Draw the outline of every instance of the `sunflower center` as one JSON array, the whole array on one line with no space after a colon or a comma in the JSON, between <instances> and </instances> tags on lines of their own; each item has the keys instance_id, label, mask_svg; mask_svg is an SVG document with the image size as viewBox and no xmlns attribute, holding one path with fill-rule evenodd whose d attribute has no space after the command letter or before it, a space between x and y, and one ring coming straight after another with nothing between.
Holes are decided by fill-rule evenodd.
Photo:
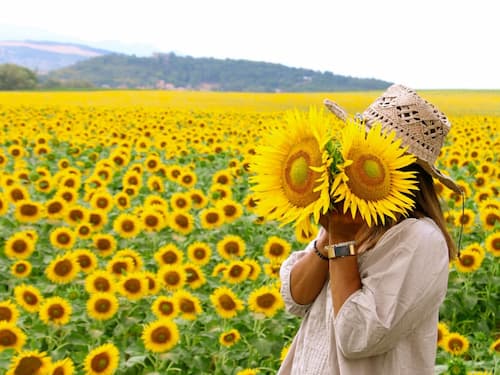
<instances>
[{"instance_id":1,"label":"sunflower center","mask_svg":"<svg viewBox=\"0 0 500 375\"><path fill-rule=\"evenodd\" d=\"M236 305L234 301L230 296L226 295L222 295L219 300L221 307L225 310L231 311L235 309L236 307Z\"/></svg>"},{"instance_id":2,"label":"sunflower center","mask_svg":"<svg viewBox=\"0 0 500 375\"><path fill-rule=\"evenodd\" d=\"M99 299L95 304L95 308L98 312L103 313L105 313L109 311L111 307L111 304L109 300L105 299Z\"/></svg>"},{"instance_id":3,"label":"sunflower center","mask_svg":"<svg viewBox=\"0 0 500 375\"><path fill-rule=\"evenodd\" d=\"M140 292L141 288L141 284L139 280L135 279L129 279L131 280L127 280L124 284L125 289L129 292L132 293L136 293Z\"/></svg>"},{"instance_id":4,"label":"sunflower center","mask_svg":"<svg viewBox=\"0 0 500 375\"><path fill-rule=\"evenodd\" d=\"M159 327L152 331L151 337L152 341L158 343L164 343L169 341L171 336L171 334L168 328L166 327Z\"/></svg>"},{"instance_id":5,"label":"sunflower center","mask_svg":"<svg viewBox=\"0 0 500 375\"><path fill-rule=\"evenodd\" d=\"M182 312L187 313L192 313L196 311L193 301L190 300L185 298L182 298L179 305Z\"/></svg>"},{"instance_id":6,"label":"sunflower center","mask_svg":"<svg viewBox=\"0 0 500 375\"><path fill-rule=\"evenodd\" d=\"M63 316L64 312L64 309L59 305L52 305L48 310L48 315L53 319L57 319Z\"/></svg>"},{"instance_id":7,"label":"sunflower center","mask_svg":"<svg viewBox=\"0 0 500 375\"><path fill-rule=\"evenodd\" d=\"M55 274L57 274L59 276L65 276L69 274L72 270L72 262L66 259L57 263L54 269Z\"/></svg>"},{"instance_id":8,"label":"sunflower center","mask_svg":"<svg viewBox=\"0 0 500 375\"><path fill-rule=\"evenodd\" d=\"M313 192L315 185L315 181L320 177L319 173L313 171L310 167L316 167L321 165L322 160L317 141L313 137L293 146L283 166L282 175L282 181L284 192L288 199L294 206L305 207L319 198L319 192Z\"/></svg>"},{"instance_id":9,"label":"sunflower center","mask_svg":"<svg viewBox=\"0 0 500 375\"><path fill-rule=\"evenodd\" d=\"M262 308L268 308L272 307L275 303L276 302L276 298L273 294L269 293L265 293L265 294L258 296L256 300L257 305Z\"/></svg>"},{"instance_id":10,"label":"sunflower center","mask_svg":"<svg viewBox=\"0 0 500 375\"><path fill-rule=\"evenodd\" d=\"M361 152L354 155L352 164L346 168L346 173L349 178L347 183L352 192L358 197L370 201L374 201L386 198L391 190L391 179L386 166L378 156Z\"/></svg>"},{"instance_id":11,"label":"sunflower center","mask_svg":"<svg viewBox=\"0 0 500 375\"><path fill-rule=\"evenodd\" d=\"M110 362L110 358L108 357L107 353L99 353L101 354L95 356L92 360L91 363L91 367L93 371L101 372L105 370L108 366Z\"/></svg>"},{"instance_id":12,"label":"sunflower center","mask_svg":"<svg viewBox=\"0 0 500 375\"><path fill-rule=\"evenodd\" d=\"M10 346L14 346L17 341L17 337L12 331L8 329L3 329L5 330L0 330L0 344L5 347Z\"/></svg>"},{"instance_id":13,"label":"sunflower center","mask_svg":"<svg viewBox=\"0 0 500 375\"><path fill-rule=\"evenodd\" d=\"M173 310L173 306L171 302L166 301L161 303L159 309L162 313L167 314L171 314Z\"/></svg>"},{"instance_id":14,"label":"sunflower center","mask_svg":"<svg viewBox=\"0 0 500 375\"><path fill-rule=\"evenodd\" d=\"M12 318L13 315L12 310L7 307L4 307L0 306L0 321L5 321L9 322Z\"/></svg>"},{"instance_id":15,"label":"sunflower center","mask_svg":"<svg viewBox=\"0 0 500 375\"><path fill-rule=\"evenodd\" d=\"M25 252L28 248L28 247L25 241L20 239L19 240L15 240L12 246L12 248L16 253L21 254Z\"/></svg>"}]
</instances>

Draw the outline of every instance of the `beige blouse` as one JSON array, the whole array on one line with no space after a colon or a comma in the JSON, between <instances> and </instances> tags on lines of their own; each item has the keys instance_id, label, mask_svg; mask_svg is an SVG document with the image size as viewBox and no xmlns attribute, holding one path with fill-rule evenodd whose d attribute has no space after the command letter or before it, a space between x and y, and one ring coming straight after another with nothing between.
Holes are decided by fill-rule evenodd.
<instances>
[{"instance_id":1,"label":"beige blouse","mask_svg":"<svg viewBox=\"0 0 500 375\"><path fill-rule=\"evenodd\" d=\"M436 352L438 312L447 290L448 276L448 251L444 236L435 223L429 218L420 219L408 218L390 229L384 234L373 249L357 256L362 287L346 300L335 318L334 316L329 281L325 283L323 289L312 304L300 305L293 300L290 290L290 275L293 265L313 247L310 243L305 250L292 253L282 266L280 272L282 287L281 291L287 311L304 319L277 374L316 375L328 374L359 375L434 374Z\"/></svg>"}]
</instances>

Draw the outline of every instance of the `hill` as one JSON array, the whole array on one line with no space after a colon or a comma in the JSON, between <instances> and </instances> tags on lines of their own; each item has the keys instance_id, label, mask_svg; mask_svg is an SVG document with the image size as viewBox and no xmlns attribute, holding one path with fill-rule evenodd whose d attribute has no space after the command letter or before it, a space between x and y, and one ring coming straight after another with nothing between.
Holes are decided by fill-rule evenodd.
<instances>
[{"instance_id":1,"label":"hill","mask_svg":"<svg viewBox=\"0 0 500 375\"><path fill-rule=\"evenodd\" d=\"M333 74L329 72L320 72L307 69L289 67L279 64L243 60L204 58L195 58L188 56L179 56L172 53L167 54L156 54L151 57L141 57L119 54L104 55L78 62L74 65L51 72L47 75L47 79L63 81L73 81L80 80L90 82L99 87L124 88L192 89L197 90L271 92L343 91L364 90L379 90L387 87L391 84L382 80L357 78Z\"/></svg>"},{"instance_id":2,"label":"hill","mask_svg":"<svg viewBox=\"0 0 500 375\"><path fill-rule=\"evenodd\" d=\"M389 86L390 82L369 78L359 78L301 68L294 68L279 64L232 59L196 58L189 56L180 56L173 53L157 53L147 57L117 53L78 44L26 40L24 41L0 41L0 64L10 63L28 68L37 72L42 87L48 88L63 87L72 87L174 89L255 92L298 92L380 90Z\"/></svg>"},{"instance_id":3,"label":"hill","mask_svg":"<svg viewBox=\"0 0 500 375\"><path fill-rule=\"evenodd\" d=\"M112 52L104 50L76 44L61 43L46 41L36 41L27 40L23 41L0 41L0 64L9 63L23 66L39 73L45 73L49 71L72 65L77 62L90 58L111 53Z\"/></svg>"}]
</instances>

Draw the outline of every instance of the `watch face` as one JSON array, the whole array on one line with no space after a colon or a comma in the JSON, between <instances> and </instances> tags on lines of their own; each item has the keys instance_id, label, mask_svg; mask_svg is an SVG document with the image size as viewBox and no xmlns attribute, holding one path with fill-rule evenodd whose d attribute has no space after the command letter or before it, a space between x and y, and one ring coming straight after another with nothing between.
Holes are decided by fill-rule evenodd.
<instances>
[{"instance_id":1,"label":"watch face","mask_svg":"<svg viewBox=\"0 0 500 375\"><path fill-rule=\"evenodd\" d=\"M347 256L351 255L349 245L344 245L340 246L336 246L335 249L335 255L338 257Z\"/></svg>"}]
</instances>

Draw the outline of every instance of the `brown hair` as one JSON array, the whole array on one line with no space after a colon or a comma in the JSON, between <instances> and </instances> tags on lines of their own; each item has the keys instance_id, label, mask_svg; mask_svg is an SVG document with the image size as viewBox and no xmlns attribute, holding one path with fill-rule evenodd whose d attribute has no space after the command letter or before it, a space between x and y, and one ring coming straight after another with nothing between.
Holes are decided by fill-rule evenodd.
<instances>
[{"instance_id":1,"label":"brown hair","mask_svg":"<svg viewBox=\"0 0 500 375\"><path fill-rule=\"evenodd\" d=\"M444 236L447 244L449 259L455 259L457 255L457 248L446 227L446 222L444 218L441 206L434 185L432 177L417 164L413 164L405 169L415 171L418 184L419 190L415 191L413 197L415 204L413 211L409 213L408 217L419 218L428 217L433 220L440 229ZM396 221L390 219L386 221L385 225L380 224L369 227L365 224L358 232L355 239L358 244L359 252L367 251L372 248L387 230L405 218L402 216Z\"/></svg>"}]
</instances>

